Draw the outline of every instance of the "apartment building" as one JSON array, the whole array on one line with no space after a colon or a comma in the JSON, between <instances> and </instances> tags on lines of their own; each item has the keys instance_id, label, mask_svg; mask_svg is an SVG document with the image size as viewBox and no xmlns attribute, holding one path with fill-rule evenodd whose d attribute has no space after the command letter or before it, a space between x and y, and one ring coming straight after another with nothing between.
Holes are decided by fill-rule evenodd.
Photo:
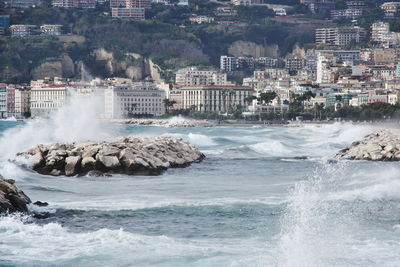
<instances>
[{"instance_id":1,"label":"apartment building","mask_svg":"<svg viewBox=\"0 0 400 267\"><path fill-rule=\"evenodd\" d=\"M15 89L15 108L14 113L16 118L21 118L28 117L30 113L30 90L20 88L16 88L18 89Z\"/></svg>"},{"instance_id":2,"label":"apartment building","mask_svg":"<svg viewBox=\"0 0 400 267\"><path fill-rule=\"evenodd\" d=\"M227 74L223 73L213 70L202 70L195 67L190 67L188 68L181 69L176 72L175 79L175 83L180 86L204 85L227 85Z\"/></svg>"},{"instance_id":3,"label":"apartment building","mask_svg":"<svg viewBox=\"0 0 400 267\"><path fill-rule=\"evenodd\" d=\"M145 20L145 9L143 8L112 8L112 17L121 18L129 18L133 20Z\"/></svg>"},{"instance_id":4,"label":"apartment building","mask_svg":"<svg viewBox=\"0 0 400 267\"><path fill-rule=\"evenodd\" d=\"M63 25L43 25L39 27L41 28L40 29L41 35L50 36L57 36L62 35L63 32L62 27L63 29Z\"/></svg>"},{"instance_id":5,"label":"apartment building","mask_svg":"<svg viewBox=\"0 0 400 267\"><path fill-rule=\"evenodd\" d=\"M254 91L251 87L243 86L238 86L224 85L220 86L214 85L208 86L189 86L181 88L182 94L182 109L191 109L196 110L202 112L208 112L225 113L232 109L239 107L239 106L244 107L247 105L246 98L252 95Z\"/></svg>"},{"instance_id":6,"label":"apartment building","mask_svg":"<svg viewBox=\"0 0 400 267\"><path fill-rule=\"evenodd\" d=\"M53 4L54 7L67 8L73 8L88 9L92 9L96 8L97 1L95 0L53 0L52 4Z\"/></svg>"},{"instance_id":7,"label":"apartment building","mask_svg":"<svg viewBox=\"0 0 400 267\"><path fill-rule=\"evenodd\" d=\"M7 88L5 84L0 84L0 118L7 118Z\"/></svg>"},{"instance_id":8,"label":"apartment building","mask_svg":"<svg viewBox=\"0 0 400 267\"><path fill-rule=\"evenodd\" d=\"M331 18L335 20L338 19L354 19L359 17L363 15L364 11L365 10L359 9L346 9L342 10L332 10L331 13Z\"/></svg>"},{"instance_id":9,"label":"apartment building","mask_svg":"<svg viewBox=\"0 0 400 267\"><path fill-rule=\"evenodd\" d=\"M251 70L255 68L256 60L252 57L237 57L225 56L225 55L220 57L220 68L221 70L229 72L242 69L249 69Z\"/></svg>"},{"instance_id":10,"label":"apartment building","mask_svg":"<svg viewBox=\"0 0 400 267\"><path fill-rule=\"evenodd\" d=\"M394 64L398 62L400 51L400 49L390 48L377 48L372 50L372 58L375 64L385 64L392 63Z\"/></svg>"},{"instance_id":11,"label":"apartment building","mask_svg":"<svg viewBox=\"0 0 400 267\"><path fill-rule=\"evenodd\" d=\"M285 65L288 70L293 71L297 71L303 69L306 65L307 62L306 59L302 58L295 57L291 58L287 58L285 61Z\"/></svg>"},{"instance_id":12,"label":"apartment building","mask_svg":"<svg viewBox=\"0 0 400 267\"><path fill-rule=\"evenodd\" d=\"M400 2L386 2L379 7L384 11L385 17L389 18L393 18L399 9L400 7Z\"/></svg>"},{"instance_id":13,"label":"apartment building","mask_svg":"<svg viewBox=\"0 0 400 267\"><path fill-rule=\"evenodd\" d=\"M200 24L209 23L213 23L214 21L214 17L205 16L201 15L202 16L194 16L189 18L189 20L191 23Z\"/></svg>"},{"instance_id":14,"label":"apartment building","mask_svg":"<svg viewBox=\"0 0 400 267\"><path fill-rule=\"evenodd\" d=\"M317 44L329 44L339 46L344 46L349 44L352 42L358 43L364 40L366 36L366 31L359 27L343 27L339 28L322 28L316 29L315 36L315 40Z\"/></svg>"},{"instance_id":15,"label":"apartment building","mask_svg":"<svg viewBox=\"0 0 400 267\"><path fill-rule=\"evenodd\" d=\"M10 26L11 36L14 37L23 37L32 36L36 34L37 26L35 25L12 25Z\"/></svg>"},{"instance_id":16,"label":"apartment building","mask_svg":"<svg viewBox=\"0 0 400 267\"><path fill-rule=\"evenodd\" d=\"M15 116L15 90L16 90L14 86L8 86L6 87L7 91L7 115L8 117L12 117Z\"/></svg>"},{"instance_id":17,"label":"apartment building","mask_svg":"<svg viewBox=\"0 0 400 267\"><path fill-rule=\"evenodd\" d=\"M109 86L105 91L105 117L110 119L123 118L134 116L161 116L165 114L165 108L164 99L166 99L166 95L165 91L152 86Z\"/></svg>"},{"instance_id":18,"label":"apartment building","mask_svg":"<svg viewBox=\"0 0 400 267\"><path fill-rule=\"evenodd\" d=\"M151 8L151 0L110 0L110 8L144 8L146 9Z\"/></svg>"}]
</instances>

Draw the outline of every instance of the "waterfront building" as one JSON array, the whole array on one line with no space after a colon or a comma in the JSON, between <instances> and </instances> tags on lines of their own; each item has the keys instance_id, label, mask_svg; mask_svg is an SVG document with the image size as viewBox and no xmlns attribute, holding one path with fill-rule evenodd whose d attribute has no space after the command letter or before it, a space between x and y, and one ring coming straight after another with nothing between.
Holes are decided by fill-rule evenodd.
<instances>
[{"instance_id":1,"label":"waterfront building","mask_svg":"<svg viewBox=\"0 0 400 267\"><path fill-rule=\"evenodd\" d=\"M12 25L10 26L11 34L14 37L26 37L31 36L36 34L37 25Z\"/></svg>"},{"instance_id":2,"label":"waterfront building","mask_svg":"<svg viewBox=\"0 0 400 267\"><path fill-rule=\"evenodd\" d=\"M171 90L169 94L169 100L174 102L174 103L171 109L176 110L181 110L182 108L182 91L179 89L173 89L175 90Z\"/></svg>"},{"instance_id":3,"label":"waterfront building","mask_svg":"<svg viewBox=\"0 0 400 267\"><path fill-rule=\"evenodd\" d=\"M40 26L41 35L52 36L57 36L62 35L62 30L63 26L61 25L44 25Z\"/></svg>"},{"instance_id":4,"label":"waterfront building","mask_svg":"<svg viewBox=\"0 0 400 267\"><path fill-rule=\"evenodd\" d=\"M227 74L223 73L213 70L202 70L198 68L194 67L189 67L187 68L181 69L176 72L175 81L176 84L181 86L202 85L227 85Z\"/></svg>"},{"instance_id":5,"label":"waterfront building","mask_svg":"<svg viewBox=\"0 0 400 267\"><path fill-rule=\"evenodd\" d=\"M165 106L164 101L166 98L166 94L164 90L151 86L109 86L105 91L105 117L110 119L123 118L135 116L161 116L165 114Z\"/></svg>"},{"instance_id":6,"label":"waterfront building","mask_svg":"<svg viewBox=\"0 0 400 267\"><path fill-rule=\"evenodd\" d=\"M380 90L375 90L373 91L369 91L368 94L368 103L378 103L376 102L383 103L388 103L388 96L386 91Z\"/></svg>"},{"instance_id":7,"label":"waterfront building","mask_svg":"<svg viewBox=\"0 0 400 267\"><path fill-rule=\"evenodd\" d=\"M0 84L0 118L7 118L7 86L4 84Z\"/></svg>"},{"instance_id":8,"label":"waterfront building","mask_svg":"<svg viewBox=\"0 0 400 267\"><path fill-rule=\"evenodd\" d=\"M239 107L244 107L249 103L246 103L246 98L253 95L254 90L250 87L245 86L217 85L211 85L207 86L187 86L181 88L182 94L182 108L196 110L202 112L208 112L225 113L232 109Z\"/></svg>"},{"instance_id":9,"label":"waterfront building","mask_svg":"<svg viewBox=\"0 0 400 267\"><path fill-rule=\"evenodd\" d=\"M22 88L19 88L15 89L15 109L14 113L16 118L22 118L29 117L30 115L30 90Z\"/></svg>"},{"instance_id":10,"label":"waterfront building","mask_svg":"<svg viewBox=\"0 0 400 267\"><path fill-rule=\"evenodd\" d=\"M69 94L70 94L71 88L66 85L57 85L53 84L48 86L33 86L31 89L30 108L32 117L44 117L49 116L53 112L63 107Z\"/></svg>"},{"instance_id":11,"label":"waterfront building","mask_svg":"<svg viewBox=\"0 0 400 267\"><path fill-rule=\"evenodd\" d=\"M7 115L8 117L12 117L15 116L15 87L13 86L8 86L6 87L7 91Z\"/></svg>"},{"instance_id":12,"label":"waterfront building","mask_svg":"<svg viewBox=\"0 0 400 267\"><path fill-rule=\"evenodd\" d=\"M145 20L145 9L143 8L112 8L112 17L121 18L129 18L135 20Z\"/></svg>"}]
</instances>

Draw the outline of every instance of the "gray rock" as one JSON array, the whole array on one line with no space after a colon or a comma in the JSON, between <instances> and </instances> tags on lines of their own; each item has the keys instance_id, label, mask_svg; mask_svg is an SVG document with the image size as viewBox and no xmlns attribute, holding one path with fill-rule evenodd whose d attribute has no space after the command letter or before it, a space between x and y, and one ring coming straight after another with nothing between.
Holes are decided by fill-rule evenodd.
<instances>
[{"instance_id":1,"label":"gray rock","mask_svg":"<svg viewBox=\"0 0 400 267\"><path fill-rule=\"evenodd\" d=\"M78 173L81 159L83 159L79 156L70 156L65 159L65 175L70 176L72 176Z\"/></svg>"},{"instance_id":2,"label":"gray rock","mask_svg":"<svg viewBox=\"0 0 400 267\"><path fill-rule=\"evenodd\" d=\"M28 210L27 205L32 201L15 185L15 181L11 179L5 179L0 175L0 214L10 212L8 213L17 212L27 212Z\"/></svg>"}]
</instances>

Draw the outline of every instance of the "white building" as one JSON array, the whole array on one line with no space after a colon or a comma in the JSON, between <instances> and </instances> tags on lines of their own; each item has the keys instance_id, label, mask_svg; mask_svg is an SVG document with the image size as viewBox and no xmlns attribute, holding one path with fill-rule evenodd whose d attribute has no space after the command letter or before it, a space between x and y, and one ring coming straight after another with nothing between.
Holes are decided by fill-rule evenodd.
<instances>
[{"instance_id":1,"label":"white building","mask_svg":"<svg viewBox=\"0 0 400 267\"><path fill-rule=\"evenodd\" d=\"M176 72L175 81L176 84L181 86L204 85L227 85L227 74L223 73L213 70L201 70L195 67L190 67L188 68L181 69Z\"/></svg>"},{"instance_id":2,"label":"white building","mask_svg":"<svg viewBox=\"0 0 400 267\"><path fill-rule=\"evenodd\" d=\"M45 87L35 86L31 88L31 99L30 103L31 115L32 117L41 116L49 116L53 112L63 107L68 95L71 88L69 88L65 85L50 85L52 86Z\"/></svg>"},{"instance_id":3,"label":"white building","mask_svg":"<svg viewBox=\"0 0 400 267\"><path fill-rule=\"evenodd\" d=\"M332 72L331 68L337 63L337 57L332 53L330 52L320 51L318 52L317 61L317 83L329 83L331 80L331 76Z\"/></svg>"},{"instance_id":4,"label":"white building","mask_svg":"<svg viewBox=\"0 0 400 267\"><path fill-rule=\"evenodd\" d=\"M250 87L244 86L232 86L228 85L222 86L213 85L209 86L189 86L181 88L182 94L182 109L193 109L202 112L210 112L225 113L232 109L240 107L245 107L249 104L246 102L246 98L253 95L254 90Z\"/></svg>"},{"instance_id":5,"label":"white building","mask_svg":"<svg viewBox=\"0 0 400 267\"><path fill-rule=\"evenodd\" d=\"M358 43L365 39L366 35L366 31L359 27L356 26L352 27L330 28L322 28L316 29L315 40L317 44L329 44L339 46L343 46L348 44L354 42Z\"/></svg>"},{"instance_id":6,"label":"white building","mask_svg":"<svg viewBox=\"0 0 400 267\"><path fill-rule=\"evenodd\" d=\"M220 59L220 69L224 71L229 71L227 72L233 71L239 68L239 62L237 57L223 56L221 56Z\"/></svg>"},{"instance_id":7,"label":"white building","mask_svg":"<svg viewBox=\"0 0 400 267\"><path fill-rule=\"evenodd\" d=\"M30 111L30 90L18 89L19 88L15 89L15 115L18 119L19 118L27 117Z\"/></svg>"},{"instance_id":8,"label":"white building","mask_svg":"<svg viewBox=\"0 0 400 267\"><path fill-rule=\"evenodd\" d=\"M161 116L165 114L165 108L164 99L166 99L166 94L164 90L161 90L155 87L147 86L111 86L107 89L105 89L105 117L110 119L123 118L137 115L154 116Z\"/></svg>"}]
</instances>

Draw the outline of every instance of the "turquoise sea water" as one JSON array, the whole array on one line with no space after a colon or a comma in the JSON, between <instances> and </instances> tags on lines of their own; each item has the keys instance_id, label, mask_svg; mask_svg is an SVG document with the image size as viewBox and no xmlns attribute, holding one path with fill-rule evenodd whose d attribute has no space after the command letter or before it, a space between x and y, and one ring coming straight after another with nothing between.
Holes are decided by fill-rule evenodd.
<instances>
[{"instance_id":1,"label":"turquoise sea water","mask_svg":"<svg viewBox=\"0 0 400 267\"><path fill-rule=\"evenodd\" d=\"M43 208L31 207L36 210L50 212L49 218L37 219L27 216L4 216L0 218L0 266L10 266L400 266L400 167L398 163L338 162L332 160L337 151L372 131L372 127L338 124L292 128L288 127L244 127L176 128L101 124L77 135L72 128L44 122L25 123L11 122L0 122L0 148L2 152L0 174L8 178L13 178L33 201L39 200L48 202L50 206ZM24 169L7 160L20 150L25 149L39 142L84 139L102 136L106 139L130 134L175 136L186 139L200 148L206 155L204 162L182 169L171 169L159 176L135 176L115 175L103 178L43 176Z\"/></svg>"}]
</instances>

